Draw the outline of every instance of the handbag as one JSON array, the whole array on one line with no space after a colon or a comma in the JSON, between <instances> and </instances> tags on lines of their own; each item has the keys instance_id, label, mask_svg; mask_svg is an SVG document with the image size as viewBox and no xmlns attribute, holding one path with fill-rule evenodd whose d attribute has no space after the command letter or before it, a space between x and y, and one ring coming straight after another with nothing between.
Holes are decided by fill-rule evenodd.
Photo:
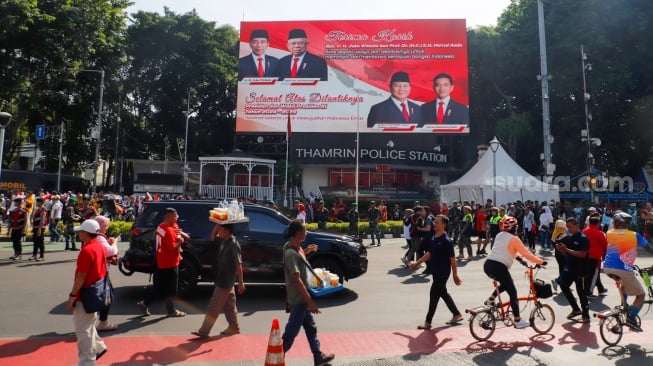
<instances>
[{"instance_id":1,"label":"handbag","mask_svg":"<svg viewBox=\"0 0 653 366\"><path fill-rule=\"evenodd\" d=\"M114 296L113 288L109 280L108 273L105 277L93 283L90 287L80 289L80 298L86 313L94 313L111 304L113 300Z\"/></svg>"}]
</instances>

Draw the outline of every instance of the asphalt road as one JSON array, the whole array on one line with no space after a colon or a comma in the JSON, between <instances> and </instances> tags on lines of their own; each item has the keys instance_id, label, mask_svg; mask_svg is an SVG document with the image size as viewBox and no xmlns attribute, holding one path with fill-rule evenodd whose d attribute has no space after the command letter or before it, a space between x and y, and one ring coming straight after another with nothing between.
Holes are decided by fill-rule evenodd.
<instances>
[{"instance_id":1,"label":"asphalt road","mask_svg":"<svg viewBox=\"0 0 653 366\"><path fill-rule=\"evenodd\" d=\"M448 364L469 364L552 365L564 361L591 361L596 365L631 364L636 365L653 364L653 339L647 334L653 330L653 314L642 314L644 333L626 333L621 343L624 347L606 349L599 338L596 318L589 326L579 329L564 318L570 310L562 294L543 301L553 306L557 319L553 334L549 337L539 338L532 329L516 330L509 328L498 328L491 342L479 344L470 336L466 321L456 327L442 327L451 316L442 302L438 308L433 323L437 330L429 332L416 331L416 324L423 322L427 307L430 277L421 274L421 269L412 273L401 264L403 239L385 239L382 246L369 249L370 266L367 274L346 283L344 291L316 301L322 313L316 317L324 350L330 349L340 355L334 364L378 365L429 364L444 362ZM0 366L11 357L26 357L8 351L10 342L63 338L69 341L72 336L72 317L64 308L73 279L76 252L64 251L62 243L46 244L45 262L10 261L11 243L0 241L0 272L2 280L2 294L0 304ZM189 313L185 318L171 319L163 317L165 310L161 302L151 305L152 317L142 318L136 304L146 292L149 276L142 274L125 277L114 267L111 272L117 298L111 309L110 321L119 325L119 329L103 336L131 353L145 352L140 347L153 347L148 342L155 338L186 339L190 331L199 328L212 288L210 284L202 285L190 296L180 301L179 308ZM277 318L284 324L287 319L284 309L284 289L280 286L249 286L238 300L241 338L267 341L272 319ZM458 287L450 281L448 288L461 310L481 305L491 291L490 282L482 271L483 259L459 262L459 273L464 283ZM607 277L602 277L609 289L608 296L591 300L592 312L608 309L619 302L614 285ZM293 365L307 364L305 340L301 340L287 355L287 363ZM149 361L144 364L208 364L212 353L205 350L206 361L189 357L162 362ZM547 281L556 277L557 269L550 252L540 252L551 263L548 268L540 270L537 277ZM523 275L524 269L516 262L511 271L521 294L527 291L527 282ZM261 364L255 356L220 360L220 364ZM637 263L642 266L653 266L653 257L641 249ZM217 334L227 325L221 316L212 331ZM106 362L113 364L133 364L113 358L107 356ZM26 243L24 253L31 253L31 243ZM238 344L239 349L247 354L247 345ZM347 342L356 344L356 349L347 348ZM126 249L128 243L120 243L121 252Z\"/></svg>"}]
</instances>

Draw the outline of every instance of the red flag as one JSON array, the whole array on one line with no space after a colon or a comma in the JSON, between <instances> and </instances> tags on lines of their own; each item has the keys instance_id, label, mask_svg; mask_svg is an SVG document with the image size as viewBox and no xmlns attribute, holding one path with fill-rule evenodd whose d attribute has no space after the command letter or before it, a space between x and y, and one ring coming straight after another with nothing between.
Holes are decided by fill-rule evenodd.
<instances>
[{"instance_id":1,"label":"red flag","mask_svg":"<svg viewBox=\"0 0 653 366\"><path fill-rule=\"evenodd\" d=\"M291 133L291 121L290 112L288 113L287 128L287 137L290 137Z\"/></svg>"}]
</instances>

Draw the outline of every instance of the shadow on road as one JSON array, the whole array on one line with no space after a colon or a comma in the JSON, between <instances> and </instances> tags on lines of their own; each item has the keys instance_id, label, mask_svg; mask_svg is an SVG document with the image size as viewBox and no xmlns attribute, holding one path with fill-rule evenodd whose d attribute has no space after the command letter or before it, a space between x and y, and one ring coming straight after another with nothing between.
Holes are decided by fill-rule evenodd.
<instances>
[{"instance_id":1,"label":"shadow on road","mask_svg":"<svg viewBox=\"0 0 653 366\"><path fill-rule=\"evenodd\" d=\"M5 358L31 354L36 352L41 348L51 346L58 343L76 343L74 333L69 333L61 334L54 332L42 333L44 334L33 335L21 340L11 341L4 344L0 344L0 359Z\"/></svg>"}]
</instances>

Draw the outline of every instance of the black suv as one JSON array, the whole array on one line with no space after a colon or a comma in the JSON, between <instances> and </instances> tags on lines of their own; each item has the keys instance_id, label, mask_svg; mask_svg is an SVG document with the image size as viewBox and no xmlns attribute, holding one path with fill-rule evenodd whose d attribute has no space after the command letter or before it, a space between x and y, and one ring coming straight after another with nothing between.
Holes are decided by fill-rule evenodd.
<instances>
[{"instance_id":1,"label":"black suv","mask_svg":"<svg viewBox=\"0 0 653 366\"><path fill-rule=\"evenodd\" d=\"M179 289L181 294L185 293L201 282L212 282L212 263L216 262L217 250L216 244L209 239L210 233L215 224L209 221L209 210L220 205L218 201L180 201L169 201L146 202L144 209L131 229L130 247L120 260L119 269L124 275L131 276L134 272L152 273L155 267L155 230L162 220L166 207L176 208L179 215L178 225L191 236L190 242L184 244L181 263L179 269ZM241 247L245 283L283 284L284 280L282 260L282 250L286 239L284 238L290 219L273 209L258 205L244 204L245 215L250 219L249 223L234 224L234 233ZM324 268L339 275L342 281L358 277L367 271L368 261L365 247L350 237L320 232L308 232L304 245L317 244L320 250L306 258L314 268Z\"/></svg>"}]
</instances>

